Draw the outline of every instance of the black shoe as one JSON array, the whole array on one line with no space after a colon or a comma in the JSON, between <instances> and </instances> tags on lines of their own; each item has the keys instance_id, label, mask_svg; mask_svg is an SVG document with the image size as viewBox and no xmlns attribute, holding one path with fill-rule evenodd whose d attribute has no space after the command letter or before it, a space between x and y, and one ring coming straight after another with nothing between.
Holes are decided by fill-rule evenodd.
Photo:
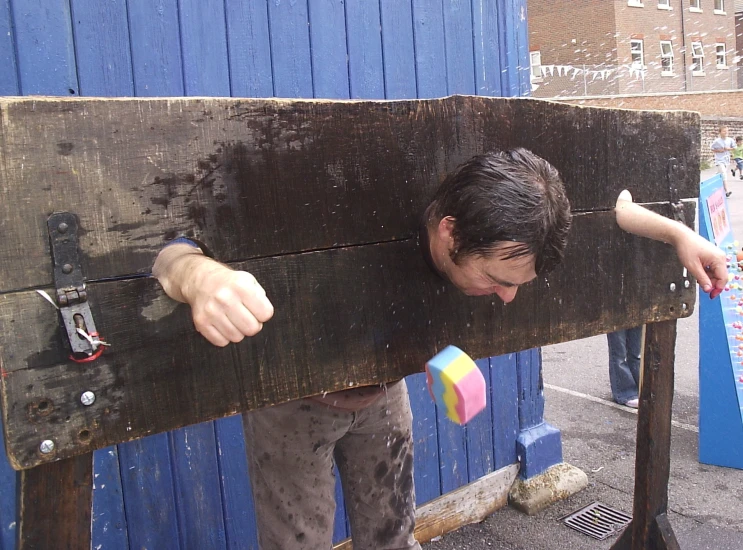
<instances>
[{"instance_id":1,"label":"black shoe","mask_svg":"<svg viewBox=\"0 0 743 550\"><path fill-rule=\"evenodd\" d=\"M731 169L731 173L734 177L735 175L735 169Z\"/></svg>"},{"instance_id":2,"label":"black shoe","mask_svg":"<svg viewBox=\"0 0 743 550\"><path fill-rule=\"evenodd\" d=\"M730 197L732 194L731 190L730 192L726 192L726 197Z\"/></svg>"}]
</instances>

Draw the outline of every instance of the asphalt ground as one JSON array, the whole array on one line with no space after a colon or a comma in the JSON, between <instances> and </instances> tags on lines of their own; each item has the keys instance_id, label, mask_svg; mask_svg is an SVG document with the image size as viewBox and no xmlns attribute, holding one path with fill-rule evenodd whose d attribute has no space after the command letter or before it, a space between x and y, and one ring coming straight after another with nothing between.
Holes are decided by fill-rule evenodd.
<instances>
[{"instance_id":1,"label":"asphalt ground","mask_svg":"<svg viewBox=\"0 0 743 550\"><path fill-rule=\"evenodd\" d=\"M589 485L586 489L534 516L527 516L509 507L501 509L481 523L470 525L425 545L426 550L590 550L611 548L616 536L600 542L565 527L559 518L597 500L631 514L634 483L636 413L613 403L608 378L608 353L605 335L543 348L543 370L545 386L545 419L562 431L564 461L582 469L588 475ZM743 471L700 464L698 460L698 313L678 322L669 493L669 518L683 550L743 550ZM733 193L728 202L734 232L743 242L743 181L738 180L732 184ZM715 174L714 170L707 170L700 175L705 179Z\"/></svg>"}]
</instances>

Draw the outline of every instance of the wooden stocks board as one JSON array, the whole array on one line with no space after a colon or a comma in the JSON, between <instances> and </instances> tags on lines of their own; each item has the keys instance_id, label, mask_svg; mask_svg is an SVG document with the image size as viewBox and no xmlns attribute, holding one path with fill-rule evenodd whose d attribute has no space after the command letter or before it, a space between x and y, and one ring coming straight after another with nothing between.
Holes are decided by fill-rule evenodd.
<instances>
[{"instance_id":1,"label":"wooden stocks board","mask_svg":"<svg viewBox=\"0 0 743 550\"><path fill-rule=\"evenodd\" d=\"M636 200L670 216L670 182L683 200L698 196L699 115L680 112L639 112L584 108L536 100L455 96L439 100L374 102L214 99L94 99L8 98L0 100L0 355L3 420L10 463L22 469L159 432L305 396L393 380L422 370L426 360L447 344L455 344L479 358L689 315L695 300L694 281L688 287L671 246L630 236L617 227L611 209L621 189L630 188ZM520 290L516 300L507 306L494 297L467 298L429 270L419 250L418 234L421 215L443 175L474 154L524 146L556 165L564 180L575 215L564 265ZM171 301L147 274L162 244L181 233L197 237L209 245L219 260L254 273L275 305L276 315L258 336L224 348L213 347L194 331L188 307ZM98 331L111 345L99 359L82 365L71 361L57 311L35 291L55 293L47 216L61 211L74 213L79 221L79 247L89 302ZM667 160L676 157L680 168L669 181ZM686 200L686 222L693 225L695 202ZM87 407L79 399L84 391L93 391L96 401ZM40 453L42 440L55 441L53 452Z\"/></svg>"}]
</instances>

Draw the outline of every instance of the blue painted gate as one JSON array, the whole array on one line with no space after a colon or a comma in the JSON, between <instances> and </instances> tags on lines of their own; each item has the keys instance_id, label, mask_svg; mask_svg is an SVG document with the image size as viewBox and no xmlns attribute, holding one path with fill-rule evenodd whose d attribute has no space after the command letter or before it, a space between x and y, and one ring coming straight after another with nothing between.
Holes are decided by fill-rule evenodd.
<instances>
[{"instance_id":1,"label":"blue painted gate","mask_svg":"<svg viewBox=\"0 0 743 550\"><path fill-rule=\"evenodd\" d=\"M0 0L0 95L121 96L208 96L401 99L438 97L456 93L501 96L527 95L530 85L524 0ZM95 452L94 466L93 549L256 548L251 494L240 418L234 417L193 426ZM488 409L465 428L454 426L433 408L422 374L408 378L415 423L415 471L419 505L517 460L516 439L519 432L518 388L532 378L530 397L522 387L522 401L540 404L541 387L534 380L541 364L538 349L477 362L490 386ZM16 475L1 456L0 461L0 550L14 549ZM335 531L336 541L349 535L340 489Z\"/></svg>"}]
</instances>

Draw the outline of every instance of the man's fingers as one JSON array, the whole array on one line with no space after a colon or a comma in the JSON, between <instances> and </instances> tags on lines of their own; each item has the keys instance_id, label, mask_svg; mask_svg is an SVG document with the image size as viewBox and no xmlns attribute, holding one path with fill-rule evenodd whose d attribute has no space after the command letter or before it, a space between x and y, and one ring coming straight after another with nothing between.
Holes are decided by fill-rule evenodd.
<instances>
[{"instance_id":1,"label":"man's fingers","mask_svg":"<svg viewBox=\"0 0 743 550\"><path fill-rule=\"evenodd\" d=\"M208 325L197 329L209 342L216 346L223 347L229 344L231 342L226 338L212 325Z\"/></svg>"},{"instance_id":2,"label":"man's fingers","mask_svg":"<svg viewBox=\"0 0 743 550\"><path fill-rule=\"evenodd\" d=\"M712 284L705 270L701 264L697 260L687 267L690 273L696 278L699 285L704 292L709 292L712 288Z\"/></svg>"},{"instance_id":3,"label":"man's fingers","mask_svg":"<svg viewBox=\"0 0 743 550\"><path fill-rule=\"evenodd\" d=\"M225 313L228 319L231 323L241 335L249 336L253 336L260 332L263 326L263 324L257 320L250 310L241 303L236 303L228 309Z\"/></svg>"},{"instance_id":4,"label":"man's fingers","mask_svg":"<svg viewBox=\"0 0 743 550\"><path fill-rule=\"evenodd\" d=\"M267 297L264 289L255 279L252 275L245 273L248 277L242 277L239 285L236 286L235 291L239 296L241 301L258 322L264 323L270 320L274 313L273 305Z\"/></svg>"}]
</instances>

